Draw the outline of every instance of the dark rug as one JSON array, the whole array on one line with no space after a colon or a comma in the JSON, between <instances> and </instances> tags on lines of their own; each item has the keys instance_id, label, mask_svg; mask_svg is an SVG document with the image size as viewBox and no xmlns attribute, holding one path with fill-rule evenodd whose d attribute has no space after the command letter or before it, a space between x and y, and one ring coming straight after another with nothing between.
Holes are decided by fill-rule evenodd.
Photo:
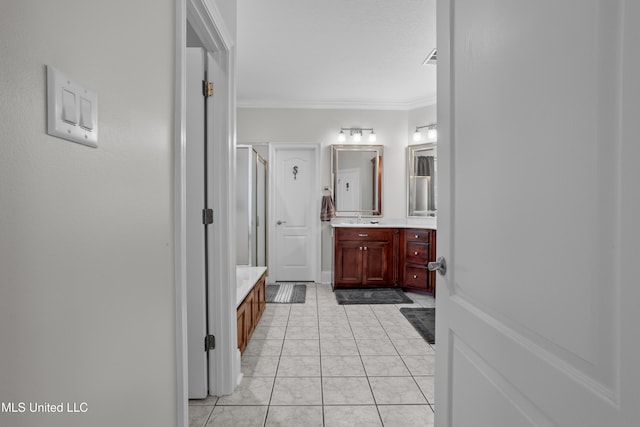
<instances>
[{"instance_id":1,"label":"dark rug","mask_svg":"<svg viewBox=\"0 0 640 427\"><path fill-rule=\"evenodd\" d=\"M266 303L305 303L306 297L306 290L307 288L305 284L285 283L279 283L281 284L267 285L266 288Z\"/></svg>"},{"instance_id":2,"label":"dark rug","mask_svg":"<svg viewBox=\"0 0 640 427\"><path fill-rule=\"evenodd\" d=\"M405 295L403 291L399 289L387 288L376 288L374 289L339 289L334 291L337 302L342 305L353 304L395 304L414 303L411 299Z\"/></svg>"},{"instance_id":3,"label":"dark rug","mask_svg":"<svg viewBox=\"0 0 640 427\"><path fill-rule=\"evenodd\" d=\"M430 344L435 344L435 308L417 308L401 307L400 311L414 327L419 334Z\"/></svg>"}]
</instances>

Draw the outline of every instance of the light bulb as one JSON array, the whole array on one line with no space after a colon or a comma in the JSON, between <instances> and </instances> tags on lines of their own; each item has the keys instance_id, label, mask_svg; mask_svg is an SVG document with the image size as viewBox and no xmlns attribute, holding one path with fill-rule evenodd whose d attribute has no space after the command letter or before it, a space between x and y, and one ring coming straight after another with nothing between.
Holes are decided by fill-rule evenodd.
<instances>
[{"instance_id":1,"label":"light bulb","mask_svg":"<svg viewBox=\"0 0 640 427\"><path fill-rule=\"evenodd\" d=\"M370 134L368 140L369 138L369 142L375 142L377 138L376 135L373 130L372 130Z\"/></svg>"},{"instance_id":2,"label":"light bulb","mask_svg":"<svg viewBox=\"0 0 640 427\"><path fill-rule=\"evenodd\" d=\"M429 128L427 132L427 139L431 141L433 141L437 139L437 129L435 128Z\"/></svg>"},{"instance_id":3,"label":"light bulb","mask_svg":"<svg viewBox=\"0 0 640 427\"><path fill-rule=\"evenodd\" d=\"M415 142L419 142L421 139L421 134L419 130L417 128L413 135L413 141Z\"/></svg>"},{"instance_id":4,"label":"light bulb","mask_svg":"<svg viewBox=\"0 0 640 427\"><path fill-rule=\"evenodd\" d=\"M346 137L343 131L341 130L338 136L338 142L344 142L346 139Z\"/></svg>"},{"instance_id":5,"label":"light bulb","mask_svg":"<svg viewBox=\"0 0 640 427\"><path fill-rule=\"evenodd\" d=\"M358 131L355 131L353 134L353 141L358 142L360 142L361 141L362 133Z\"/></svg>"}]
</instances>

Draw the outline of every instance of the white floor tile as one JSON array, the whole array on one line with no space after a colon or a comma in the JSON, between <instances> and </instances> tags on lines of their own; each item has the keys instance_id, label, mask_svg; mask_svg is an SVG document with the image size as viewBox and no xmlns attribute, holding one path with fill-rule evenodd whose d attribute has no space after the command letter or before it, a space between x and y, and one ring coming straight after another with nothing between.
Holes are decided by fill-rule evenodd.
<instances>
[{"instance_id":1,"label":"white floor tile","mask_svg":"<svg viewBox=\"0 0 640 427\"><path fill-rule=\"evenodd\" d=\"M267 417L265 427L297 427L301 426L308 427L323 427L323 419L322 406L270 406Z\"/></svg>"},{"instance_id":2,"label":"white floor tile","mask_svg":"<svg viewBox=\"0 0 640 427\"><path fill-rule=\"evenodd\" d=\"M190 401L190 426L307 427L383 427L433 426L433 383L435 346L426 343L399 311L400 305L338 305L330 285L307 284L307 301L303 304L269 304L242 357L243 380L231 396ZM415 303L406 306L435 306L435 299L427 295L410 294Z\"/></svg>"},{"instance_id":3,"label":"white floor tile","mask_svg":"<svg viewBox=\"0 0 640 427\"><path fill-rule=\"evenodd\" d=\"M208 427L261 427L263 426L267 411L267 406L217 406L212 413L208 423L205 425Z\"/></svg>"},{"instance_id":4,"label":"white floor tile","mask_svg":"<svg viewBox=\"0 0 640 427\"><path fill-rule=\"evenodd\" d=\"M368 406L324 406L324 427L383 427L376 406L370 405Z\"/></svg>"},{"instance_id":5,"label":"white floor tile","mask_svg":"<svg viewBox=\"0 0 640 427\"><path fill-rule=\"evenodd\" d=\"M351 405L374 404L373 396L366 377L322 377L323 397L323 403L326 405Z\"/></svg>"},{"instance_id":6,"label":"white floor tile","mask_svg":"<svg viewBox=\"0 0 640 427\"><path fill-rule=\"evenodd\" d=\"M271 405L322 405L322 399L321 380L319 377L315 378L303 378L298 377L294 378L276 378L273 390L273 394L271 400Z\"/></svg>"}]
</instances>

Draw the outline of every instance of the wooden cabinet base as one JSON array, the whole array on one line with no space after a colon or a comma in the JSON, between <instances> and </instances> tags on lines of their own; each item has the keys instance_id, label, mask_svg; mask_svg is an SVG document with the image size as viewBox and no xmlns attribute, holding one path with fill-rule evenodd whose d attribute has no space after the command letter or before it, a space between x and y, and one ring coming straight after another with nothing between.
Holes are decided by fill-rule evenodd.
<instances>
[{"instance_id":1,"label":"wooden cabinet base","mask_svg":"<svg viewBox=\"0 0 640 427\"><path fill-rule=\"evenodd\" d=\"M379 228L335 228L334 233L334 288L391 287L397 286L397 250L399 239L399 231L395 229Z\"/></svg>"},{"instance_id":2,"label":"wooden cabinet base","mask_svg":"<svg viewBox=\"0 0 640 427\"><path fill-rule=\"evenodd\" d=\"M263 274L242 302L237 309L237 335L238 347L241 353L243 353L266 307L266 301L265 274Z\"/></svg>"},{"instance_id":3,"label":"wooden cabinet base","mask_svg":"<svg viewBox=\"0 0 640 427\"><path fill-rule=\"evenodd\" d=\"M435 295L435 273L427 270L428 262L435 261L436 230L413 228L404 229L400 228L335 227L334 232L334 259L333 282L334 289L343 288L398 287L409 290L429 293Z\"/></svg>"},{"instance_id":4,"label":"wooden cabinet base","mask_svg":"<svg viewBox=\"0 0 640 427\"><path fill-rule=\"evenodd\" d=\"M427 269L428 262L435 261L436 255L436 230L414 229L405 229L403 232L400 257L402 261L402 285L403 289L428 293L435 296L435 273Z\"/></svg>"}]
</instances>

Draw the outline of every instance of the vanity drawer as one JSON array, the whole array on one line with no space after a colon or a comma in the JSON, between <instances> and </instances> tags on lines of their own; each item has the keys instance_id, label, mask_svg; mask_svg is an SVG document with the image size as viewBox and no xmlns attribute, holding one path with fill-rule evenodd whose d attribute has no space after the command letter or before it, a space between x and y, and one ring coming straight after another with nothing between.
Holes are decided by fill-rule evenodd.
<instances>
[{"instance_id":1,"label":"vanity drawer","mask_svg":"<svg viewBox=\"0 0 640 427\"><path fill-rule=\"evenodd\" d=\"M427 280L429 271L425 268L422 268L407 266L405 267L404 282L405 286L417 288L427 288Z\"/></svg>"},{"instance_id":2,"label":"vanity drawer","mask_svg":"<svg viewBox=\"0 0 640 427\"><path fill-rule=\"evenodd\" d=\"M406 242L406 249L405 258L407 263L425 265L427 264L428 256L428 244L412 242Z\"/></svg>"},{"instance_id":3,"label":"vanity drawer","mask_svg":"<svg viewBox=\"0 0 640 427\"><path fill-rule=\"evenodd\" d=\"M405 240L408 242L414 242L429 243L429 236L430 230L424 229L406 229L405 232Z\"/></svg>"},{"instance_id":4,"label":"vanity drawer","mask_svg":"<svg viewBox=\"0 0 640 427\"><path fill-rule=\"evenodd\" d=\"M336 240L345 241L387 241L391 239L392 233L390 229L368 228L337 228L335 234Z\"/></svg>"}]
</instances>

